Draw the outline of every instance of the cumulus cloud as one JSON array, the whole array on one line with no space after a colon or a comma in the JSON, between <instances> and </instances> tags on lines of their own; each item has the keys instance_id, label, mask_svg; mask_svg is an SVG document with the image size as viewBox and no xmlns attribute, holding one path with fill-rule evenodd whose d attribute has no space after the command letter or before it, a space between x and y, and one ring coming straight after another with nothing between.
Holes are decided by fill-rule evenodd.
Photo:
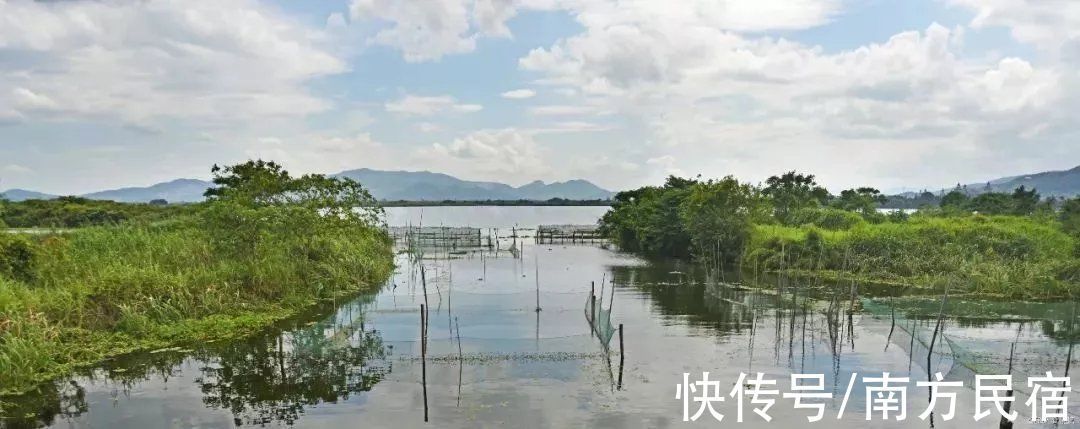
<instances>
[{"instance_id":1,"label":"cumulus cloud","mask_svg":"<svg viewBox=\"0 0 1080 429\"><path fill-rule=\"evenodd\" d=\"M459 103L454 97L446 95L440 96L428 96L406 95L396 100L387 102L384 106L387 112L395 113L410 116L429 116L449 112L453 112L470 113L482 110L482 106L477 104Z\"/></svg>"},{"instance_id":2,"label":"cumulus cloud","mask_svg":"<svg viewBox=\"0 0 1080 429\"><path fill-rule=\"evenodd\" d=\"M585 29L581 33L534 50L518 60L522 69L540 74L537 82L577 95L581 103L533 108L533 115L581 115L605 110L629 117L646 126L655 167L716 176L743 172L749 180L788 168L811 170L832 184L853 183L860 177L883 177L882 172L911 161L912 148L939 155L930 160L925 182L956 181L956 174L985 175L985 167L943 168L966 159L1001 166L1014 160L1015 153L993 155L996 141L1046 136L1061 105L1062 70L1013 57L991 60L962 55L964 31L931 23L925 30L901 32L879 43L869 43L853 49L830 52L816 46L750 33L754 30L814 26L831 19L836 5L817 3L817 14L803 10L802 19L778 15L770 22L746 23L701 4L666 13L632 1L614 9L605 2L594 2L576 16ZM858 159L877 170L843 168L851 153L864 153L870 157Z\"/></svg>"},{"instance_id":3,"label":"cumulus cloud","mask_svg":"<svg viewBox=\"0 0 1080 429\"><path fill-rule=\"evenodd\" d=\"M0 83L0 93L13 95L0 98L0 111L26 118L47 114L63 114L67 116L116 117L123 121L139 123L160 118L190 118L241 119L269 115L300 115L327 109L331 104L310 94L303 85L312 78L345 71L345 63L322 46L322 33L281 15L254 0L160 0L140 2L92 1L37 2L25 0L0 0Z\"/></svg>"},{"instance_id":4,"label":"cumulus cloud","mask_svg":"<svg viewBox=\"0 0 1080 429\"><path fill-rule=\"evenodd\" d=\"M244 154L249 158L272 159L285 165L290 171L298 173L334 173L339 171L361 167L378 168L388 166L387 162L393 157L393 150L366 132L348 136L311 134L304 134L286 137L266 136L253 139L247 146Z\"/></svg>"},{"instance_id":5,"label":"cumulus cloud","mask_svg":"<svg viewBox=\"0 0 1080 429\"><path fill-rule=\"evenodd\" d=\"M416 157L427 165L438 165L453 173L488 180L515 181L522 177L528 178L548 175L548 167L542 150L535 140L532 132L511 128L492 130L479 130L455 139L448 143L437 143L416 152Z\"/></svg>"}]
</instances>

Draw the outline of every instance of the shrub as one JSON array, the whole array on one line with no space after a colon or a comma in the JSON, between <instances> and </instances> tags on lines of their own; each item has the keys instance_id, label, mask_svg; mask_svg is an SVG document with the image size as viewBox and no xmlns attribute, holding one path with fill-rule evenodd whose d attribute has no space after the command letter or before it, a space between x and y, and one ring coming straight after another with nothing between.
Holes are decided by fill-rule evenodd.
<instances>
[{"instance_id":1,"label":"shrub","mask_svg":"<svg viewBox=\"0 0 1080 429\"><path fill-rule=\"evenodd\" d=\"M794 226L811 225L828 230L846 230L866 223L862 216L856 213L836 208L820 207L822 208L806 208L795 210L792 214L789 225Z\"/></svg>"},{"instance_id":2,"label":"shrub","mask_svg":"<svg viewBox=\"0 0 1080 429\"><path fill-rule=\"evenodd\" d=\"M4 276L15 280L24 281L30 281L34 276L35 249L33 243L27 238L21 235L11 234L0 231L0 276Z\"/></svg>"}]
</instances>

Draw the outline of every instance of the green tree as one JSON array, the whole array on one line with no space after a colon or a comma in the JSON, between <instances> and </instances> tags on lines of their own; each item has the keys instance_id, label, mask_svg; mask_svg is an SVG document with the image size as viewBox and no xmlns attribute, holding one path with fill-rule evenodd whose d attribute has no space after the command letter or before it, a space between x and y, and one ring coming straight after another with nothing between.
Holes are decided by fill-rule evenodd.
<instances>
[{"instance_id":1,"label":"green tree","mask_svg":"<svg viewBox=\"0 0 1080 429\"><path fill-rule=\"evenodd\" d=\"M819 206L826 204L830 196L827 190L816 183L814 174L800 174L794 171L790 171L778 176L771 176L766 181L766 187L762 190L762 194L767 196L771 199L774 206L774 214L779 221L786 224L791 220L792 213L799 209Z\"/></svg>"},{"instance_id":2,"label":"green tree","mask_svg":"<svg viewBox=\"0 0 1080 429\"><path fill-rule=\"evenodd\" d=\"M1012 195L1012 214L1019 215L1030 215L1036 210L1040 201L1040 196L1035 188L1028 190L1022 185L1015 189Z\"/></svg>"},{"instance_id":3,"label":"green tree","mask_svg":"<svg viewBox=\"0 0 1080 429\"><path fill-rule=\"evenodd\" d=\"M981 214L992 215L1007 214L1013 212L1014 202L1013 198L1008 194L991 192L978 195L970 200L966 205L967 209L977 212Z\"/></svg>"},{"instance_id":4,"label":"green tree","mask_svg":"<svg viewBox=\"0 0 1080 429\"><path fill-rule=\"evenodd\" d=\"M670 176L662 187L645 187L617 194L612 205L612 209L601 218L601 231L606 235L613 238L620 247L632 251L639 251L650 254L683 257L689 256L690 244L690 235L683 226L680 220L680 208L691 189L698 182L693 179L687 179Z\"/></svg>"},{"instance_id":5,"label":"green tree","mask_svg":"<svg viewBox=\"0 0 1080 429\"><path fill-rule=\"evenodd\" d=\"M722 260L735 261L741 255L750 234L753 223L758 220L767 217L768 203L759 191L752 186L740 183L729 175L721 180L701 182L692 185L681 209L681 218L686 231L692 231L691 241L694 254L700 256L712 256Z\"/></svg>"},{"instance_id":6,"label":"green tree","mask_svg":"<svg viewBox=\"0 0 1080 429\"><path fill-rule=\"evenodd\" d=\"M368 229L381 224L383 211L369 192L358 183L350 179L330 178L320 175L306 175L294 178L278 164L259 160L226 167L215 166L212 170L216 187L206 190L207 206L201 213L210 240L217 248L247 265L251 283L259 285L263 272L270 276L274 267L259 263L263 258L272 255L306 259L319 269L333 270L332 264L321 265L322 258L327 256L324 237L348 235L365 236Z\"/></svg>"},{"instance_id":7,"label":"green tree","mask_svg":"<svg viewBox=\"0 0 1080 429\"><path fill-rule=\"evenodd\" d=\"M1075 197L1064 202L1061 208L1060 219L1063 228L1066 232L1080 238L1080 197Z\"/></svg>"},{"instance_id":8,"label":"green tree","mask_svg":"<svg viewBox=\"0 0 1080 429\"><path fill-rule=\"evenodd\" d=\"M953 190L943 196L940 202L940 207L944 209L952 209L957 210L964 209L967 205L970 199L966 194L958 190Z\"/></svg>"},{"instance_id":9,"label":"green tree","mask_svg":"<svg viewBox=\"0 0 1080 429\"><path fill-rule=\"evenodd\" d=\"M877 215L876 208L887 201L887 197L881 194L879 190L871 187L860 187L855 189L850 189L842 191L838 198L833 201L833 205L838 208L859 213L865 216Z\"/></svg>"}]
</instances>

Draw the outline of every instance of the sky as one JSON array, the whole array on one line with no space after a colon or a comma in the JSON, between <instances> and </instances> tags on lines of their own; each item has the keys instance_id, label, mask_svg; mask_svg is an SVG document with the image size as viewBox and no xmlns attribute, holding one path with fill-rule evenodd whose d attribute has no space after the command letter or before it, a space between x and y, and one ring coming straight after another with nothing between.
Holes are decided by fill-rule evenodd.
<instances>
[{"instance_id":1,"label":"sky","mask_svg":"<svg viewBox=\"0 0 1080 429\"><path fill-rule=\"evenodd\" d=\"M833 192L866 184L888 191L931 189L1031 172L1072 168L1080 163L1080 3L1072 0L455 0L238 0L52 1L0 0L0 189L23 188L58 194L74 194L126 186L142 186L177 178L208 178L210 166L260 158L278 161L294 173L331 173L358 168L437 171L468 179L519 184L582 178L615 190L660 183L667 175L737 178L754 183L790 169L813 174Z\"/></svg>"}]
</instances>

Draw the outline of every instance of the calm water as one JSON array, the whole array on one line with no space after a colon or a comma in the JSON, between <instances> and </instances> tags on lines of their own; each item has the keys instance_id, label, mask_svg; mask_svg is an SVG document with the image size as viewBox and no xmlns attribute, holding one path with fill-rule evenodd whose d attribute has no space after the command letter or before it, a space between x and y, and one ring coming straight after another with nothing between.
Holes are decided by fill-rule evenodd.
<instances>
[{"instance_id":1,"label":"calm water","mask_svg":"<svg viewBox=\"0 0 1080 429\"><path fill-rule=\"evenodd\" d=\"M936 421L936 427L997 427L996 417L973 421L973 373L1006 372L1010 361L1021 385L1030 374L1064 373L1072 339L1069 322L1077 314L1073 304L999 303L950 298L940 336L933 336L942 302L938 296L893 296L900 292L855 285L830 285L710 271L701 266L669 261L648 261L595 244L535 244L533 238L512 238L506 228L533 228L538 224L594 223L604 207L451 207L423 209L423 225L500 227L498 248L426 247L421 254L400 252L396 274L380 292L331 306L247 340L141 354L119 359L70 380L58 380L33 397L7 398L7 426L101 427L105 428L274 426L325 427L716 427L708 412L696 422L682 423L683 403L674 397L685 372L695 381L707 370L726 396L741 373L764 373L786 392L790 373L824 373L827 399L823 427L866 427L864 383L856 383L841 421L836 419L851 374L878 376L883 372L926 381L927 366L951 380L964 380L953 421ZM618 333L604 346L585 319L586 304L593 282L614 325L623 324L625 352L620 356ZM781 427L805 423L810 410L794 410L789 399L781 399L768 411L774 421L767 425L745 405L745 427ZM927 389L911 387L907 391L908 411L906 421L872 422L873 427L928 427L931 423L918 418L928 401ZM421 208L389 209L390 224L418 224ZM429 307L428 351L422 360L420 304ZM729 397L714 408L727 416L723 424L735 424L735 400ZM1021 388L1017 427L1028 427L1025 388ZM424 424L425 380L430 423Z\"/></svg>"}]
</instances>

